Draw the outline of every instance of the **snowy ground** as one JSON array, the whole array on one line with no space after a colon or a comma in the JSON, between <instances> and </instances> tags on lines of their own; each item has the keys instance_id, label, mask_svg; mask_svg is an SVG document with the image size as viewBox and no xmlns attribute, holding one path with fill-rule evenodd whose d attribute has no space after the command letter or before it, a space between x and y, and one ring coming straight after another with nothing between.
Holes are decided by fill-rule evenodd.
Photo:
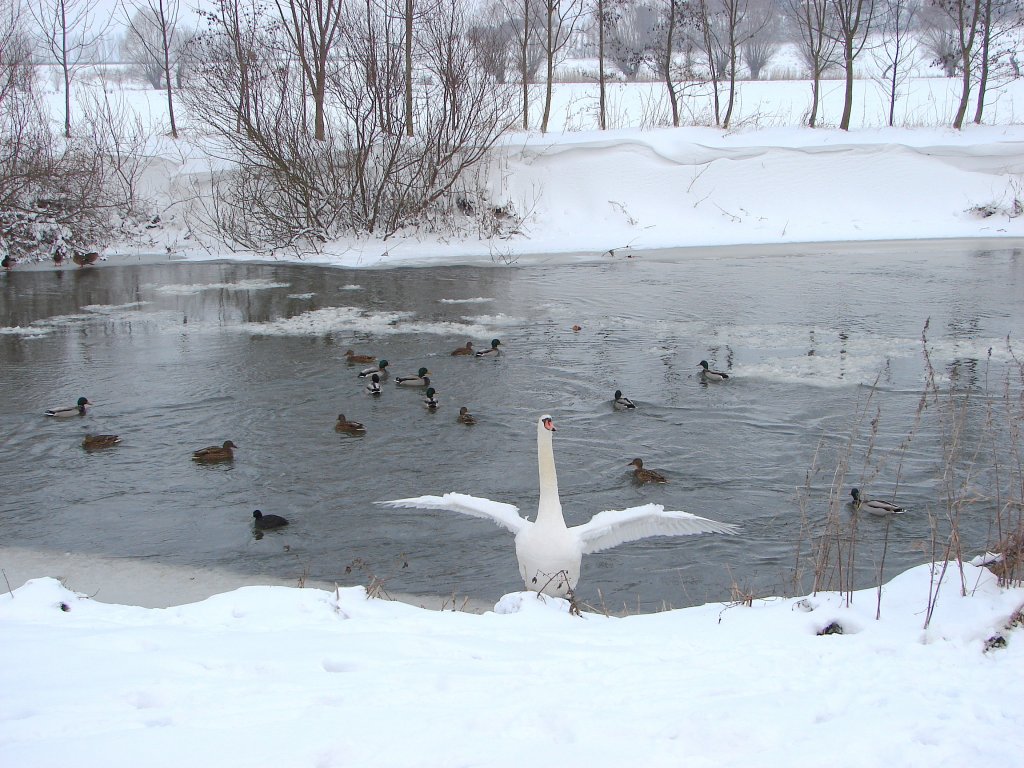
<instances>
[{"instance_id":1,"label":"snowy ground","mask_svg":"<svg viewBox=\"0 0 1024 768\"><path fill-rule=\"evenodd\" d=\"M874 590L855 593L850 608L835 594L754 602L753 606L714 604L641 617L570 616L563 601L518 592L506 596L486 615L431 611L368 597L361 586L331 591L277 587L248 587L169 610L109 605L81 597L52 579L37 579L0 598L5 663L0 671L0 764L22 768L46 767L315 766L435 767L444 766L646 766L946 766L1019 764L1024 720L1016 690L1024 672L1024 634L1006 626L1024 605L1024 589L1001 590L989 572L966 565L967 596L962 596L955 563L947 572L930 627L923 630L931 585L928 565L911 569L884 587L879 621ZM835 623L844 634L817 635Z\"/></svg>"}]
</instances>

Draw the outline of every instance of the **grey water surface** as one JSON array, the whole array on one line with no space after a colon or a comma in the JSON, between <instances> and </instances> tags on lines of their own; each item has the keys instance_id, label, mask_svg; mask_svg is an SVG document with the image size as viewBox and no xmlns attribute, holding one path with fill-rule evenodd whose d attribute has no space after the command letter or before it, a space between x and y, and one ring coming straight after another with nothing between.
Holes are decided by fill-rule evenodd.
<instances>
[{"instance_id":1,"label":"grey water surface","mask_svg":"<svg viewBox=\"0 0 1024 768\"><path fill-rule=\"evenodd\" d=\"M1020 396L1020 375L1009 350L1024 330L1024 255L1017 249L921 243L889 248L632 258L577 264L355 270L273 263L178 263L14 271L0 278L0 467L0 546L132 558L195 568L217 567L259 577L354 584L378 578L393 592L468 596L490 601L521 588L510 534L489 522L448 512L382 508L373 501L456 491L513 503L532 516L537 498L535 423L542 412L556 419L555 451L564 512L571 525L603 510L657 503L739 525L741 535L649 539L585 557L579 595L592 605L643 610L731 599L733 588L766 596L806 588L811 535L823 529L830 489L843 498L858 484L872 496L897 498L911 510L892 522L866 516L857 522L855 570L860 587L875 583L884 544L886 577L928 559L934 518L943 516L942 423L937 405L918 415L926 374L923 334L940 391L963 390L965 441L985 442L996 454L1013 449L991 425L1001 402ZM349 348L389 359L392 376L429 368L443 406L431 413L421 405L422 391L388 385L380 398L370 398L343 354ZM974 554L992 544L995 501L973 504L961 522L965 548ZM231 465L196 466L191 451L229 438L239 446ZM666 485L636 486L626 465L635 457L669 476ZM291 526L256 537L250 515L256 508L291 518ZM45 408L72 403L81 395L97 403L84 418L46 419ZM468 340L484 348L501 338L503 354L493 361L449 355ZM89 453L79 445L86 432L118 433L121 445ZM733 375L725 384L704 385L697 374L701 358ZM992 495L995 479L982 462L969 481L980 498ZM366 436L351 437L332 430L338 413L366 424ZM636 412L615 412L610 405L615 388L637 401ZM455 422L461 404L478 417L472 428ZM805 581L793 584L799 562Z\"/></svg>"}]
</instances>

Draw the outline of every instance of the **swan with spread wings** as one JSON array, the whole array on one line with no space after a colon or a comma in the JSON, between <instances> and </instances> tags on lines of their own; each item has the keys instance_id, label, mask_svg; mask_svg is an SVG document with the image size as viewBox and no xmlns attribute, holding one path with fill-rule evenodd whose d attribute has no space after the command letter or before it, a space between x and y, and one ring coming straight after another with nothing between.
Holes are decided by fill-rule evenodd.
<instances>
[{"instance_id":1,"label":"swan with spread wings","mask_svg":"<svg viewBox=\"0 0 1024 768\"><path fill-rule=\"evenodd\" d=\"M586 523L570 527L565 524L559 497L553 449L552 435L556 431L551 415L542 415L537 422L538 459L540 490L537 518L532 521L521 516L515 505L458 493L377 502L383 506L429 509L444 509L491 520L513 533L520 573L528 590L561 597L574 590L579 579L583 555L602 551L627 542L654 536L676 536L710 533L734 534L738 529L733 525L719 522L681 511L670 511L655 503L626 509L600 512Z\"/></svg>"}]
</instances>

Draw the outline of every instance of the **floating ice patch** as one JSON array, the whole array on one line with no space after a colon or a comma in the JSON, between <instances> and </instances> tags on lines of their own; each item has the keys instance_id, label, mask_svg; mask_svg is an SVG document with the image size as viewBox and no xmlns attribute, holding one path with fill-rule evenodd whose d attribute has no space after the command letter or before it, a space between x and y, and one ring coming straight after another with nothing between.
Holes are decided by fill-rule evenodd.
<instances>
[{"instance_id":1,"label":"floating ice patch","mask_svg":"<svg viewBox=\"0 0 1024 768\"><path fill-rule=\"evenodd\" d=\"M340 290L351 291L362 290L362 286L355 284L348 284L341 287Z\"/></svg>"},{"instance_id":2,"label":"floating ice patch","mask_svg":"<svg viewBox=\"0 0 1024 768\"><path fill-rule=\"evenodd\" d=\"M445 322L416 321L414 313L394 311L388 312L374 312L352 307L333 307L309 311L290 317L263 323L244 323L240 329L259 335L325 335L335 333L350 333L355 332L381 335L412 334L462 335L486 335L488 331L484 326Z\"/></svg>"},{"instance_id":3,"label":"floating ice patch","mask_svg":"<svg viewBox=\"0 0 1024 768\"><path fill-rule=\"evenodd\" d=\"M477 298L455 299L439 299L439 302L445 304L465 304L484 303L493 301L493 298L485 297L475 297Z\"/></svg>"},{"instance_id":4,"label":"floating ice patch","mask_svg":"<svg viewBox=\"0 0 1024 768\"><path fill-rule=\"evenodd\" d=\"M465 316L462 319L477 326L501 326L505 327L510 326L523 325L524 321L522 319L509 316L502 313L497 315Z\"/></svg>"},{"instance_id":5,"label":"floating ice patch","mask_svg":"<svg viewBox=\"0 0 1024 768\"><path fill-rule=\"evenodd\" d=\"M245 291L265 290L290 287L290 283L284 283L254 279L239 281L235 283L181 284L156 285L149 284L142 287L159 293L175 295L192 295L206 291L219 290L238 292Z\"/></svg>"},{"instance_id":6,"label":"floating ice patch","mask_svg":"<svg viewBox=\"0 0 1024 768\"><path fill-rule=\"evenodd\" d=\"M27 327L15 326L13 327L6 327L0 328L0 335L9 335L20 336L26 338L37 338L45 336L52 332L53 328L45 327Z\"/></svg>"},{"instance_id":7,"label":"floating ice patch","mask_svg":"<svg viewBox=\"0 0 1024 768\"><path fill-rule=\"evenodd\" d=\"M291 299L304 300L308 300L314 297L316 293L310 292L311 293L288 294L287 298Z\"/></svg>"},{"instance_id":8,"label":"floating ice patch","mask_svg":"<svg viewBox=\"0 0 1024 768\"><path fill-rule=\"evenodd\" d=\"M87 305L80 308L86 312L101 314L113 314L120 313L126 310L135 309L150 303L145 301L139 301L116 305Z\"/></svg>"}]
</instances>

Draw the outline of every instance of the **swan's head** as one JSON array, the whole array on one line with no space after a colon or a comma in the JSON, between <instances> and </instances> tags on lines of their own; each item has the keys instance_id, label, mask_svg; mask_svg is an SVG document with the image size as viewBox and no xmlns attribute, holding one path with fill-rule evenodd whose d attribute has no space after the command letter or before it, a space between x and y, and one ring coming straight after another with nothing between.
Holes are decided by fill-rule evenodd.
<instances>
[{"instance_id":1,"label":"swan's head","mask_svg":"<svg viewBox=\"0 0 1024 768\"><path fill-rule=\"evenodd\" d=\"M546 430L552 432L557 431L553 423L552 417L549 415L542 415L538 422L538 430Z\"/></svg>"}]
</instances>

